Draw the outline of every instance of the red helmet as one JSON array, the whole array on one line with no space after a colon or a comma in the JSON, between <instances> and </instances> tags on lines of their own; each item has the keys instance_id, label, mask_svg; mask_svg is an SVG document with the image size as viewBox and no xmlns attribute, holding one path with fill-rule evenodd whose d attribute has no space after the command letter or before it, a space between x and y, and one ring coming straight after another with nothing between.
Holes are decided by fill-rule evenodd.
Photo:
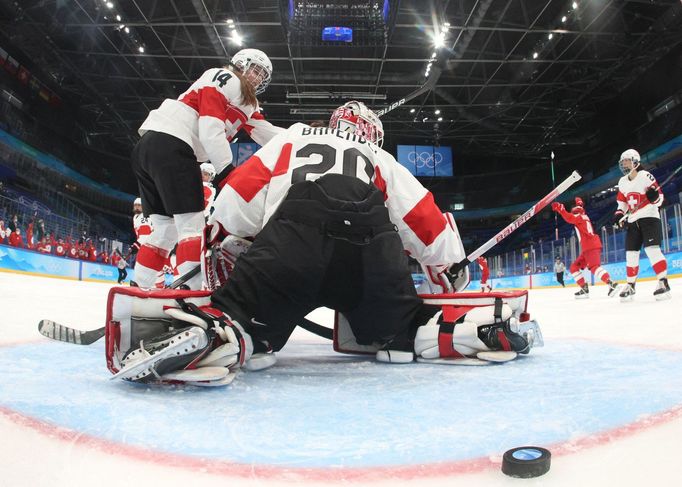
<instances>
[{"instance_id":1,"label":"red helmet","mask_svg":"<svg viewBox=\"0 0 682 487\"><path fill-rule=\"evenodd\" d=\"M574 203L575 201L575 203L571 211L572 213L577 214L583 214L585 213L583 200L579 197L575 197Z\"/></svg>"},{"instance_id":2,"label":"red helmet","mask_svg":"<svg viewBox=\"0 0 682 487\"><path fill-rule=\"evenodd\" d=\"M377 115L361 102L355 101L350 101L335 110L332 115L329 124L329 128L353 133L363 137L367 140L381 147L384 135L383 124Z\"/></svg>"}]
</instances>

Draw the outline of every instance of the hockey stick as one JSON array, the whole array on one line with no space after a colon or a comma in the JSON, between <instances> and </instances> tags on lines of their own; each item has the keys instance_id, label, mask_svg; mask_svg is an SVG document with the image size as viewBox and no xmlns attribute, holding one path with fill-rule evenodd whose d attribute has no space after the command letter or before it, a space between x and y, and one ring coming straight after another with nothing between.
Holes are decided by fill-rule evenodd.
<instances>
[{"instance_id":1,"label":"hockey stick","mask_svg":"<svg viewBox=\"0 0 682 487\"><path fill-rule=\"evenodd\" d=\"M614 225L615 228L619 228L623 226L629 216L633 214L644 206L641 201L634 209L630 209L619 219L617 224ZM664 186L668 184L679 171L682 170L682 165L681 165L671 173L663 182L659 184L659 189L663 188Z\"/></svg>"},{"instance_id":2,"label":"hockey stick","mask_svg":"<svg viewBox=\"0 0 682 487\"><path fill-rule=\"evenodd\" d=\"M385 108L379 110L375 110L376 115L381 118L383 116L387 113L401 106L407 102L428 91L432 90L435 86L441 74L446 61L445 59L437 62L432 65L431 73L423 85L399 100L389 105Z\"/></svg>"},{"instance_id":3,"label":"hockey stick","mask_svg":"<svg viewBox=\"0 0 682 487\"><path fill-rule=\"evenodd\" d=\"M88 331L84 331L69 327L55 322L51 320L41 320L38 325L38 331L43 335L54 340L81 345L89 345L97 341L105 335L105 327L103 327ZM333 340L333 331L332 329L304 318L299 325L306 330L323 338ZM185 283L200 272L200 265L193 269L179 278L170 285L170 289L176 289Z\"/></svg>"},{"instance_id":4,"label":"hockey stick","mask_svg":"<svg viewBox=\"0 0 682 487\"><path fill-rule=\"evenodd\" d=\"M54 340L81 345L89 345L95 342L104 336L105 332L105 327L98 328L94 330L84 331L62 325L51 320L41 320L38 325L38 331L43 335ZM174 289L178 288L184 284L190 279L197 275L201 270L200 265L196 267L174 281L168 288Z\"/></svg>"},{"instance_id":5,"label":"hockey stick","mask_svg":"<svg viewBox=\"0 0 682 487\"><path fill-rule=\"evenodd\" d=\"M450 281L453 282L459 272L476 259L498 243L507 237L555 199L582 178L576 170L571 175L514 221L478 248L469 254L466 258L450 267L447 273Z\"/></svg>"}]
</instances>

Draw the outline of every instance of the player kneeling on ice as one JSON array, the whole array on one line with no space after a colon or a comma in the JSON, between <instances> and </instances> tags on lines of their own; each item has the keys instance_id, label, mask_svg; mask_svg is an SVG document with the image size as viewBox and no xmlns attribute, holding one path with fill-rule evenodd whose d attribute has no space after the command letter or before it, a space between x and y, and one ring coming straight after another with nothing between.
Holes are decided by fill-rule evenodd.
<instances>
[{"instance_id":1,"label":"player kneeling on ice","mask_svg":"<svg viewBox=\"0 0 682 487\"><path fill-rule=\"evenodd\" d=\"M211 296L184 291L164 291L151 295L126 293L131 301L111 310L108 322L122 323L111 326L110 367L121 378L136 381L181 380L212 385L229 382L238 368L257 369L275 364L275 353L283 347L297 325L310 311L323 306L336 310L335 349L341 352L375 354L380 361L406 363L414 360L480 364L510 360L542 343L538 327L525 312L526 292L456 294L470 282L466 268L454 275L448 270L466 257L453 215L440 213L430 193L382 147L383 129L379 118L361 102L350 102L335 110L328 128L314 128L298 123L272 140L226 178L204 236L204 280L214 290ZM430 280L448 293L420 298L415 291L405 251L428 267ZM210 377L216 364L230 370L222 377ZM143 339L133 335L132 328L120 321L144 328ZM149 326L159 322L156 333L146 333ZM153 304L157 298L166 297L167 303ZM209 367L211 371L204 378L201 369Z\"/></svg>"}]
</instances>

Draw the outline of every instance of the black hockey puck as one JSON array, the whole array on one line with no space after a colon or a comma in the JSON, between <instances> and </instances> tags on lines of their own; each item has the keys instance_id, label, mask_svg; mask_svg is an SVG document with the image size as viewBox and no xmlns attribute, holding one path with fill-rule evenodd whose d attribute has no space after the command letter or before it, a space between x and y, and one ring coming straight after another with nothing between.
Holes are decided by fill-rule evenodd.
<instances>
[{"instance_id":1,"label":"black hockey puck","mask_svg":"<svg viewBox=\"0 0 682 487\"><path fill-rule=\"evenodd\" d=\"M519 478L530 478L542 476L549 471L551 462L551 455L550 451L544 448L532 446L523 446L506 451L503 456L502 467L502 472L509 476Z\"/></svg>"}]
</instances>

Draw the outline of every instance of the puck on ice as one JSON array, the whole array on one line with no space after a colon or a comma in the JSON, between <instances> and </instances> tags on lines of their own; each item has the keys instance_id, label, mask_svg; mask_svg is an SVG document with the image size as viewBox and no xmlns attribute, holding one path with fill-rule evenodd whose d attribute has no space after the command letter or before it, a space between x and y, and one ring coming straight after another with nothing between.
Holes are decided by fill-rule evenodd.
<instances>
[{"instance_id":1,"label":"puck on ice","mask_svg":"<svg viewBox=\"0 0 682 487\"><path fill-rule=\"evenodd\" d=\"M551 462L551 455L550 451L544 448L532 446L523 446L506 451L503 456L502 467L502 472L509 476L519 478L531 478L543 475L549 471Z\"/></svg>"}]
</instances>

